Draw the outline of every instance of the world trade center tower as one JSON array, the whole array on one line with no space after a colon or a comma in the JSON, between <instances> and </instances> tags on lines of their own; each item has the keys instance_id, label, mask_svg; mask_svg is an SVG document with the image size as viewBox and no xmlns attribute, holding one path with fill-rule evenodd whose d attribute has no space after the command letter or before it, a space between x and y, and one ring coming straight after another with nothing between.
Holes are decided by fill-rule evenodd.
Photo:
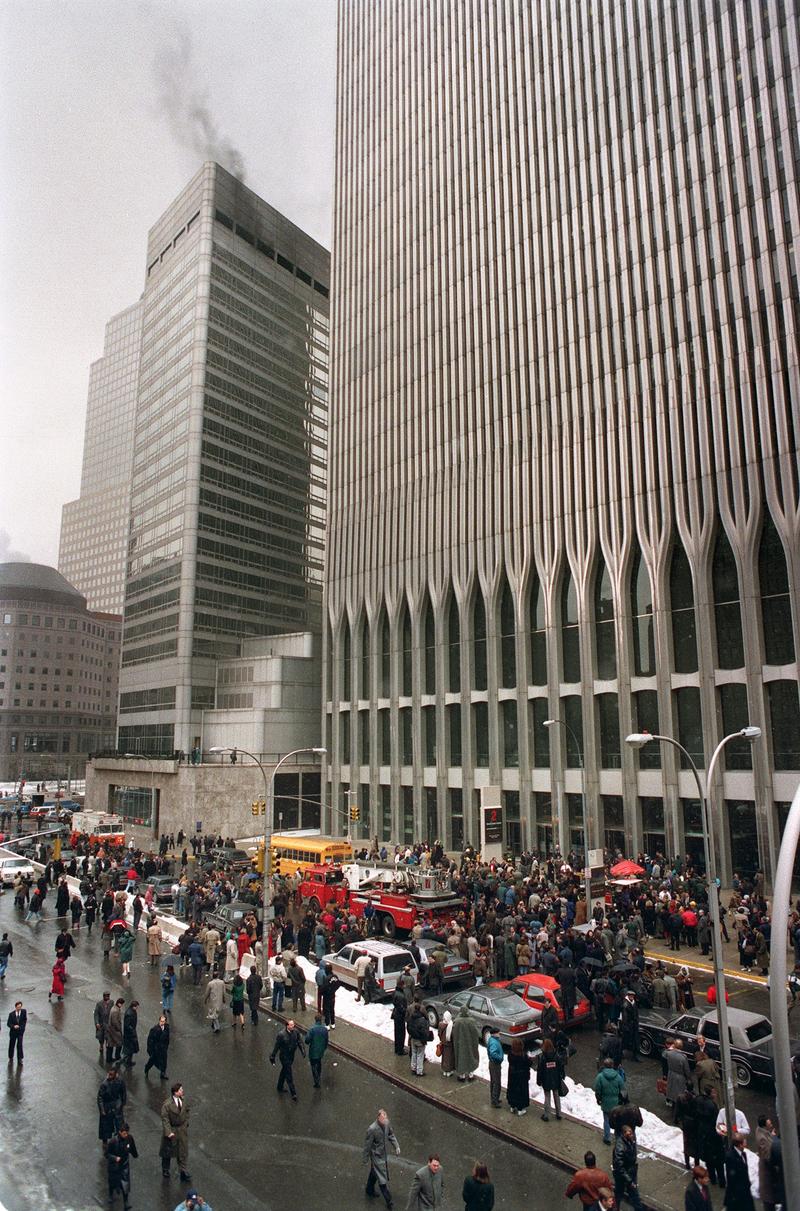
<instances>
[{"instance_id":1,"label":"world trade center tower","mask_svg":"<svg viewBox=\"0 0 800 1211\"><path fill-rule=\"evenodd\" d=\"M582 850L584 794L590 845L611 852L703 856L696 785L678 750L652 743L635 752L623 740L631 732L660 732L679 740L703 773L719 739L749 723L762 729L760 741L727 746L714 787L723 886L734 871L772 873L782 824L800 773L798 427L800 88L797 3L675 3L490 0L341 0L339 22L324 707L333 806L355 791L361 836L405 841L441 839L451 851L479 841L479 805L496 795L507 850Z\"/></svg>"}]
</instances>

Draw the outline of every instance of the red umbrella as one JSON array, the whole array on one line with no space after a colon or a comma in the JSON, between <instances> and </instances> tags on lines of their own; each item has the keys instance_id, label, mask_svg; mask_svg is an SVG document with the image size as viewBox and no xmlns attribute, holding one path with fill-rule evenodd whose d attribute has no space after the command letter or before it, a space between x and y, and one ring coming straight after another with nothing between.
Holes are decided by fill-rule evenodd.
<instances>
[{"instance_id":1,"label":"red umbrella","mask_svg":"<svg viewBox=\"0 0 800 1211\"><path fill-rule=\"evenodd\" d=\"M631 860L622 860L611 868L610 874L615 877L629 877L644 874L645 872L643 868Z\"/></svg>"}]
</instances>

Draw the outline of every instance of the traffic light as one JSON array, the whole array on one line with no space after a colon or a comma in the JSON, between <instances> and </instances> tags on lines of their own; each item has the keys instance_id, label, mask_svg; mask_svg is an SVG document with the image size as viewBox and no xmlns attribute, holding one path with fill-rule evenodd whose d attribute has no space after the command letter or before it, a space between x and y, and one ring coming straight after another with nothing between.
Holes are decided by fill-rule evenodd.
<instances>
[{"instance_id":1,"label":"traffic light","mask_svg":"<svg viewBox=\"0 0 800 1211\"><path fill-rule=\"evenodd\" d=\"M254 817L265 813L265 801L263 800L254 800L251 805L251 811Z\"/></svg>"},{"instance_id":2,"label":"traffic light","mask_svg":"<svg viewBox=\"0 0 800 1211\"><path fill-rule=\"evenodd\" d=\"M358 804L351 804L350 808L349 815L351 822L358 822L360 818L360 810Z\"/></svg>"}]
</instances>

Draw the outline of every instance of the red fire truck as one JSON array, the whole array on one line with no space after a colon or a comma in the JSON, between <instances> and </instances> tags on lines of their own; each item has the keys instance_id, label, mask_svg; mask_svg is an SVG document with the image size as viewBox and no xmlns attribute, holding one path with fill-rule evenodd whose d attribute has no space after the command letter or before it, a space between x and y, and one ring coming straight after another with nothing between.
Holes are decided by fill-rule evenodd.
<instances>
[{"instance_id":1,"label":"red fire truck","mask_svg":"<svg viewBox=\"0 0 800 1211\"><path fill-rule=\"evenodd\" d=\"M432 870L356 862L339 866L312 866L303 869L299 892L303 900L308 900L311 911L316 912L332 903L341 906L357 917L362 917L368 904L372 905L381 933L387 938L409 933L418 920L435 926L447 924L461 905L461 899L453 893L449 874Z\"/></svg>"}]
</instances>

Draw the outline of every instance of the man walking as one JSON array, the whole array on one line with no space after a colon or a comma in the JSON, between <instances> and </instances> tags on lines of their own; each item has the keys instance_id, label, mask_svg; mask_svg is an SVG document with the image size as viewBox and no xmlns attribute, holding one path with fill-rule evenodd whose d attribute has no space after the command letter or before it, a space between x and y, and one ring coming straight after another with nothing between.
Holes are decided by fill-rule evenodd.
<instances>
[{"instance_id":1,"label":"man walking","mask_svg":"<svg viewBox=\"0 0 800 1211\"><path fill-rule=\"evenodd\" d=\"M415 1173L408 1199L406 1211L428 1211L428 1209L441 1207L443 1202L443 1176L441 1163L438 1154L431 1154L427 1164L422 1167Z\"/></svg>"},{"instance_id":2,"label":"man walking","mask_svg":"<svg viewBox=\"0 0 800 1211\"><path fill-rule=\"evenodd\" d=\"M305 1043L308 1049L308 1056L310 1064L314 1088L319 1089L321 1085L321 1072L322 1060L329 1041L329 1033L323 1022L322 1014L317 1013L315 1017L315 1023L306 1034Z\"/></svg>"},{"instance_id":3,"label":"man walking","mask_svg":"<svg viewBox=\"0 0 800 1211\"><path fill-rule=\"evenodd\" d=\"M13 945L8 938L8 933L3 933L0 943L0 981L5 979L9 960L13 955Z\"/></svg>"},{"instance_id":4,"label":"man walking","mask_svg":"<svg viewBox=\"0 0 800 1211\"><path fill-rule=\"evenodd\" d=\"M504 1053L499 1037L499 1030L498 1026L491 1026L487 1046L489 1065L490 1100L492 1108L501 1108L501 1076Z\"/></svg>"},{"instance_id":5,"label":"man walking","mask_svg":"<svg viewBox=\"0 0 800 1211\"><path fill-rule=\"evenodd\" d=\"M109 992L105 991L102 995L102 999L96 1002L94 1009L94 1022L96 1038L99 1048L99 1062L102 1063L104 1058L104 1045L106 1040L109 1018L112 1006ZM112 1062L110 1053L106 1062Z\"/></svg>"},{"instance_id":6,"label":"man walking","mask_svg":"<svg viewBox=\"0 0 800 1211\"><path fill-rule=\"evenodd\" d=\"M377 1197L375 1190L376 1183L387 1207L391 1208L393 1203L389 1186L388 1161L388 1148L393 1148L396 1155L400 1155L400 1146L391 1126L386 1109L380 1109L375 1120L367 1129L363 1151L363 1161L370 1165L365 1192L369 1198Z\"/></svg>"},{"instance_id":7,"label":"man walking","mask_svg":"<svg viewBox=\"0 0 800 1211\"><path fill-rule=\"evenodd\" d=\"M8 1060L13 1061L15 1048L17 1063L22 1063L24 1058L23 1051L23 1038L27 1024L27 1012L22 1001L17 1001L13 1011L8 1015L7 1026L9 1031Z\"/></svg>"},{"instance_id":8,"label":"man walking","mask_svg":"<svg viewBox=\"0 0 800 1211\"><path fill-rule=\"evenodd\" d=\"M298 1101L293 1078L292 1068L296 1052L300 1051L301 1055L305 1056L305 1048L299 1032L294 1021L290 1019L287 1023L285 1028L278 1033L273 1049L270 1055L270 1062L274 1067L276 1054L280 1056L281 1068L277 1084L277 1092L282 1093L286 1083L293 1101Z\"/></svg>"},{"instance_id":9,"label":"man walking","mask_svg":"<svg viewBox=\"0 0 800 1211\"><path fill-rule=\"evenodd\" d=\"M594 1152L588 1151L584 1156L584 1166L576 1171L565 1192L565 1197L572 1199L578 1193L582 1206L590 1208L596 1206L600 1199L601 1191L605 1189L610 1194L612 1181L608 1174L597 1166L596 1158Z\"/></svg>"},{"instance_id":10,"label":"man walking","mask_svg":"<svg viewBox=\"0 0 800 1211\"><path fill-rule=\"evenodd\" d=\"M259 1018L259 1006L264 982L255 965L250 967L250 973L247 978L246 983L246 991L251 1018L251 1023L257 1026Z\"/></svg>"},{"instance_id":11,"label":"man walking","mask_svg":"<svg viewBox=\"0 0 800 1211\"><path fill-rule=\"evenodd\" d=\"M630 1203L635 1211L643 1211L638 1188L638 1163L637 1146L633 1128L627 1124L622 1130L614 1146L612 1167L614 1180L614 1192L618 1207L621 1208L623 1199Z\"/></svg>"},{"instance_id":12,"label":"man walking","mask_svg":"<svg viewBox=\"0 0 800 1211\"><path fill-rule=\"evenodd\" d=\"M106 1150L109 1204L113 1203L117 1192L123 1193L123 1211L128 1211L131 1181L130 1176L130 1159L139 1157L136 1145L126 1122L121 1122L118 1133L109 1142Z\"/></svg>"},{"instance_id":13,"label":"man walking","mask_svg":"<svg viewBox=\"0 0 800 1211\"><path fill-rule=\"evenodd\" d=\"M188 1162L188 1131L189 1109L185 1102L183 1086L178 1082L172 1085L170 1098L164 1102L161 1109L162 1137L159 1153L162 1166L162 1176L167 1179L170 1177L170 1167L173 1156L177 1157L179 1168L180 1180L187 1182L192 1180L187 1170Z\"/></svg>"},{"instance_id":14,"label":"man walking","mask_svg":"<svg viewBox=\"0 0 800 1211\"><path fill-rule=\"evenodd\" d=\"M213 1033L220 1033L219 1014L225 1003L225 988L224 981L219 975L215 975L207 984L203 999L208 1006L208 1018L210 1018Z\"/></svg>"},{"instance_id":15,"label":"man walking","mask_svg":"<svg viewBox=\"0 0 800 1211\"><path fill-rule=\"evenodd\" d=\"M167 1079L167 1060L170 1038L170 1030L167 1020L166 1015L162 1013L157 1024L152 1027L148 1033L146 1044L148 1059L144 1069L145 1077L151 1068L157 1067L162 1080Z\"/></svg>"}]
</instances>

